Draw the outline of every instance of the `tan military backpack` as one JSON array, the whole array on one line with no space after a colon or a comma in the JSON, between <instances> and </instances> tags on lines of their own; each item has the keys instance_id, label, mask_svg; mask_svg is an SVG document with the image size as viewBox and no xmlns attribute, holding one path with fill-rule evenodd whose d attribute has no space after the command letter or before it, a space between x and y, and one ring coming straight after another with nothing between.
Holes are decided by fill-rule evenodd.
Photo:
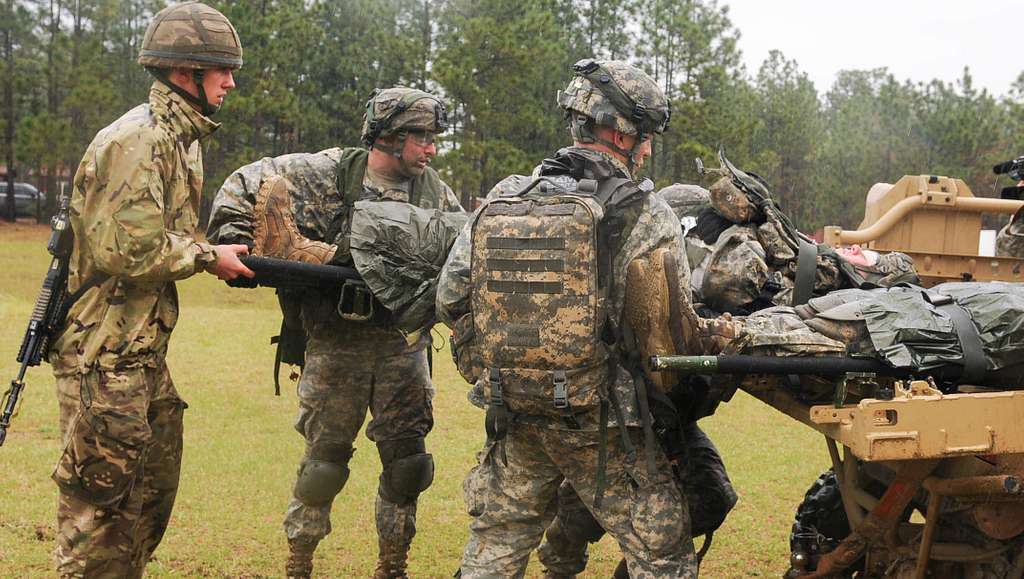
<instances>
[{"instance_id":1,"label":"tan military backpack","mask_svg":"<svg viewBox=\"0 0 1024 579\"><path fill-rule=\"evenodd\" d=\"M489 404L504 404L510 412L518 414L564 416L597 407L605 395L604 389L610 370L611 345L602 339L608 315L611 256L599 250L607 240L607 229L602 229L609 196L624 188L628 196L640 191L626 179L609 179L600 184L592 180L580 180L576 193L556 193L545 196L543 179L531 195L497 198L484 207L473 224L471 261L473 329L476 364L485 379L485 390Z\"/></svg>"}]
</instances>

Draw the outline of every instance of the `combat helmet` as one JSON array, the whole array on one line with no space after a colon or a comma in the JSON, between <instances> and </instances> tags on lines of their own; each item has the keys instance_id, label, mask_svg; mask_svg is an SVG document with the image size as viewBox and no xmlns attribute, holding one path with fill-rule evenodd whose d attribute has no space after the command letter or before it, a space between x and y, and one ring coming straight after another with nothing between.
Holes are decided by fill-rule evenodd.
<instances>
[{"instance_id":1,"label":"combat helmet","mask_svg":"<svg viewBox=\"0 0 1024 579\"><path fill-rule=\"evenodd\" d=\"M156 14L146 30L138 58L138 63L184 98L200 107L204 114L211 115L220 107L207 102L202 82L205 70L219 68L240 69L243 63L241 44L236 30L229 20L219 11L199 2L184 2L169 6ZM168 69L183 68L193 70L193 79L200 90L197 98L168 81Z\"/></svg>"},{"instance_id":2,"label":"combat helmet","mask_svg":"<svg viewBox=\"0 0 1024 579\"><path fill-rule=\"evenodd\" d=\"M599 61L589 58L578 61L573 67L574 76L566 88L557 94L557 103L564 111L573 137L577 142L590 143L598 142L607 146L629 159L631 170L636 164L635 156L646 138L654 134L660 134L669 127L670 105L664 93L654 80L641 69L621 61ZM635 143L631 150L621 149L609 141L599 138L593 130L593 126L607 126L625 134L637 136Z\"/></svg>"},{"instance_id":3,"label":"combat helmet","mask_svg":"<svg viewBox=\"0 0 1024 579\"><path fill-rule=\"evenodd\" d=\"M435 133L443 133L448 127L447 111L439 98L425 91L406 87L397 86L389 89L376 89L371 93L366 105L361 136L362 143L369 148L377 148L400 158L406 135L411 131L427 131ZM378 138L398 133L399 139L397 147L388 147L375 144Z\"/></svg>"}]
</instances>

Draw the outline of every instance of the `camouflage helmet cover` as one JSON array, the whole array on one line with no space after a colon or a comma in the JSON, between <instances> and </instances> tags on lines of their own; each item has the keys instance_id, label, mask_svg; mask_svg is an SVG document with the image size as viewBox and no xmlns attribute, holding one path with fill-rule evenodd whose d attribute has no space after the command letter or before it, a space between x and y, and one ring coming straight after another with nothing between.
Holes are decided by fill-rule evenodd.
<instances>
[{"instance_id":1,"label":"camouflage helmet cover","mask_svg":"<svg viewBox=\"0 0 1024 579\"><path fill-rule=\"evenodd\" d=\"M441 100L433 94L417 89L398 86L382 90L375 89L367 102L361 136L362 142L368 147L373 145L377 138L401 131L429 131L442 134L448 127L447 112Z\"/></svg>"},{"instance_id":2,"label":"camouflage helmet cover","mask_svg":"<svg viewBox=\"0 0 1024 579\"><path fill-rule=\"evenodd\" d=\"M652 133L662 133L668 126L670 115L670 105L664 93L654 80L641 69L621 61L599 61L584 58L573 66L574 76L565 90L558 92L557 99L558 105L567 112L573 111L594 120L595 124L612 127L623 134Z\"/></svg>"},{"instance_id":3,"label":"camouflage helmet cover","mask_svg":"<svg viewBox=\"0 0 1024 579\"><path fill-rule=\"evenodd\" d=\"M228 67L235 70L242 67L242 48L237 32L232 24L222 13L200 2L185 2L169 6L156 14L147 29L137 61L143 66L163 69L172 68L208 69Z\"/></svg>"}]
</instances>

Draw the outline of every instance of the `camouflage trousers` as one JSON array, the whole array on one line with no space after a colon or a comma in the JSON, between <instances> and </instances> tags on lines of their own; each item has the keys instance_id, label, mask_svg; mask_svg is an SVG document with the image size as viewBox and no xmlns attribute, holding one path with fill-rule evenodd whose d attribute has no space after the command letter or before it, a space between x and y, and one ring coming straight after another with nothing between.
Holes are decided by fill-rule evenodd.
<instances>
[{"instance_id":1,"label":"camouflage trousers","mask_svg":"<svg viewBox=\"0 0 1024 579\"><path fill-rule=\"evenodd\" d=\"M686 454L681 476L687 500L692 536L696 537L718 529L737 502L737 497L717 448L696 423L691 423L684 428ZM538 557L544 568L551 572L566 576L578 575L585 570L588 560L588 545L597 541L604 535L604 530L587 509L580 498L570 485L563 483L558 490L557 515L546 531L545 538L538 551Z\"/></svg>"},{"instance_id":2,"label":"camouflage trousers","mask_svg":"<svg viewBox=\"0 0 1024 579\"><path fill-rule=\"evenodd\" d=\"M56 551L57 572L61 578L99 578L120 579L141 577L146 563L162 539L168 525L178 488L182 450L182 418L186 405L178 396L165 364L161 366L57 377L61 432L64 448L53 475L60 491L57 515L58 528Z\"/></svg>"},{"instance_id":3,"label":"camouflage trousers","mask_svg":"<svg viewBox=\"0 0 1024 579\"><path fill-rule=\"evenodd\" d=\"M595 430L573 430L555 426L546 420L528 424L521 419L513 422L505 439L485 449L480 463L467 478L467 508L476 517L470 526L471 536L465 549L461 570L463 579L524 577L530 553L539 545L554 512L559 487L563 480L572 485L586 508L618 543L627 561L630 576L636 579L673 577L693 578L698 575L683 493L670 473L668 463L660 449L656 450L656 469L648 473L639 429L629 429L638 450L636 458L630 457L623 448L618 429L608 429L607 483L600 506L594 503L598 477L599 433Z\"/></svg>"},{"instance_id":4,"label":"camouflage trousers","mask_svg":"<svg viewBox=\"0 0 1024 579\"><path fill-rule=\"evenodd\" d=\"M367 438L377 443L424 438L433 427L432 401L433 393L424 344L395 352L393 334L387 343L377 343L373 331L361 336L343 332L325 331L321 328L311 335L307 343L306 363L298 388L300 407L296 428L305 439L305 450L299 470L314 457L321 455L324 448L341 449L343 454L351 455L354 442L369 410L372 417L366 429ZM321 506L309 506L293 496L284 518L284 528L289 540L318 542L331 532L331 503ZM374 509L379 540L396 544L408 544L415 534L416 500L402 506L386 500L378 493Z\"/></svg>"}]
</instances>

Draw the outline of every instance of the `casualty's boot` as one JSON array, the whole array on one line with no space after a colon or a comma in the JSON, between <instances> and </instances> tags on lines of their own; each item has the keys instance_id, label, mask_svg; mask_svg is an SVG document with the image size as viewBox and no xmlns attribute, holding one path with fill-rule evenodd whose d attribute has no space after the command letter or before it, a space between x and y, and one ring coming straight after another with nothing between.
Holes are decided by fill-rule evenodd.
<instances>
[{"instance_id":1,"label":"casualty's boot","mask_svg":"<svg viewBox=\"0 0 1024 579\"><path fill-rule=\"evenodd\" d=\"M745 335L743 323L732 320L728 314L715 318L702 318L697 315L686 292L680 290L677 283L667 281L679 279L676 258L668 248L661 248L652 253L649 259L636 259L627 268L626 312L640 345L641 353L645 356L667 353L675 353L689 355L711 355L723 353L735 353L743 345ZM663 378L654 382L662 387Z\"/></svg>"},{"instance_id":2,"label":"casualty's boot","mask_svg":"<svg viewBox=\"0 0 1024 579\"><path fill-rule=\"evenodd\" d=\"M328 263L338 248L328 243L311 240L301 235L296 226L290 206L290 184L285 178L278 176L270 176L263 184L257 193L253 215L254 229L254 240L253 255L264 256L316 264Z\"/></svg>"},{"instance_id":3,"label":"casualty's boot","mask_svg":"<svg viewBox=\"0 0 1024 579\"><path fill-rule=\"evenodd\" d=\"M379 543L379 552L378 563L373 575L373 579L408 579L407 570L407 559L410 547L410 543L404 542L394 542L381 540Z\"/></svg>"},{"instance_id":4,"label":"casualty's boot","mask_svg":"<svg viewBox=\"0 0 1024 579\"><path fill-rule=\"evenodd\" d=\"M709 190L711 206L716 213L733 223L740 224L747 223L759 218L761 213L744 192L737 188L730 176L725 176L714 183Z\"/></svg>"},{"instance_id":5,"label":"casualty's boot","mask_svg":"<svg viewBox=\"0 0 1024 579\"><path fill-rule=\"evenodd\" d=\"M300 539L289 539L289 555L286 565L286 575L287 579L310 579L313 567L313 554L317 545L317 541L312 541Z\"/></svg>"},{"instance_id":6,"label":"casualty's boot","mask_svg":"<svg viewBox=\"0 0 1024 579\"><path fill-rule=\"evenodd\" d=\"M669 249L663 248L654 251L649 259L635 259L628 265L625 292L625 313L643 360L644 370L650 380L663 392L668 392L673 386L672 374L651 371L648 362L651 356L683 354L687 352L681 333L672 330L681 327L681 322L672 320L679 317L680 292L675 258Z\"/></svg>"}]
</instances>

